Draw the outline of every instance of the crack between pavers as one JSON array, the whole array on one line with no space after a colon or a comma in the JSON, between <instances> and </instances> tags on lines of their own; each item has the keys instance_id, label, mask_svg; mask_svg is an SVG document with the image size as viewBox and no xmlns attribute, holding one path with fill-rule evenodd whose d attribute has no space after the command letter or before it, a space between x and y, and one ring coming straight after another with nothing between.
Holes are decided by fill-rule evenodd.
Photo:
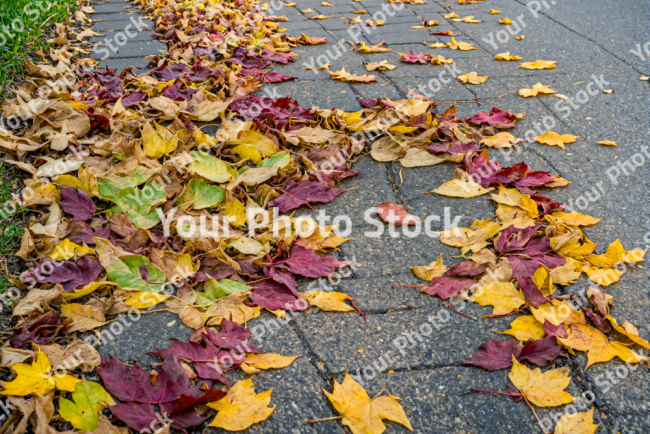
<instances>
[{"instance_id":1,"label":"crack between pavers","mask_svg":"<svg viewBox=\"0 0 650 434\"><path fill-rule=\"evenodd\" d=\"M620 61L627 65L633 70L642 75L644 75L644 72L640 71L633 65L629 63L624 59L615 54L604 47L596 41L586 36L581 34L575 30L572 29L566 25L559 21L553 18L549 15L543 12L539 12L539 13L555 23L570 31L571 32L576 34L588 41L592 43L604 51L616 58ZM516 2L524 6L527 4L519 0L513 0Z\"/></svg>"},{"instance_id":2,"label":"crack between pavers","mask_svg":"<svg viewBox=\"0 0 650 434\"><path fill-rule=\"evenodd\" d=\"M332 373L327 365L316 353L302 330L295 321L291 320L289 323L303 345L306 357L314 368L325 384L329 386ZM322 367L318 365L321 363ZM324 368L325 372L322 372Z\"/></svg>"},{"instance_id":3,"label":"crack between pavers","mask_svg":"<svg viewBox=\"0 0 650 434\"><path fill-rule=\"evenodd\" d=\"M381 372L376 375L392 375L396 373L418 371L430 371L447 368L454 367L459 367L458 363L436 364L430 364L424 363L413 366L409 366L389 369L392 371L390 374L387 372ZM332 375L344 375L347 373L351 373L354 375L363 375L361 370L356 369L354 370L350 369L345 371L333 372Z\"/></svg>"},{"instance_id":4,"label":"crack between pavers","mask_svg":"<svg viewBox=\"0 0 650 434\"><path fill-rule=\"evenodd\" d=\"M404 206L408 206L408 199L404 198L399 189L391 174L393 170L393 162L389 162L387 165L386 174L388 180L392 187L395 194L396 199L398 203Z\"/></svg>"}]
</instances>

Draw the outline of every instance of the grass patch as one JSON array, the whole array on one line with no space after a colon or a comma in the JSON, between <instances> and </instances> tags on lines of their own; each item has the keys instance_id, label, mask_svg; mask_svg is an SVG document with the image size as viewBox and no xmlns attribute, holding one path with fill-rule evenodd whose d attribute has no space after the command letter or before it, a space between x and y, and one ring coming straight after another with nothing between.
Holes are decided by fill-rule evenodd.
<instances>
[{"instance_id":1,"label":"grass patch","mask_svg":"<svg viewBox=\"0 0 650 434\"><path fill-rule=\"evenodd\" d=\"M6 87L13 82L16 77L21 74L23 66L29 53L39 49L47 49L48 45L43 42L44 32L55 23L63 21L70 16L70 12L76 5L75 0L0 0L0 88L4 92Z\"/></svg>"},{"instance_id":2,"label":"grass patch","mask_svg":"<svg viewBox=\"0 0 650 434\"><path fill-rule=\"evenodd\" d=\"M6 256L12 254L17 248L24 233L24 224L20 218L23 213L19 207L13 215L4 210L6 204L14 200L12 193L18 193L18 179L15 172L15 168L0 162L0 209L4 211L0 215L0 254L3 262L0 266L0 294L4 293L9 287L13 286L11 280L7 275L12 273L7 267ZM12 209L7 206L7 210Z\"/></svg>"}]
</instances>

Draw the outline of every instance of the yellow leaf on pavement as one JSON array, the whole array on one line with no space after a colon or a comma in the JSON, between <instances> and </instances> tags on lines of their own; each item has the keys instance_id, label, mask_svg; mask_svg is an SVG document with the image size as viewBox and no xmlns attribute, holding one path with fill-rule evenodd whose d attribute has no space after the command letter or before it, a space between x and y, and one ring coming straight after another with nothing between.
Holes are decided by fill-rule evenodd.
<instances>
[{"instance_id":1,"label":"yellow leaf on pavement","mask_svg":"<svg viewBox=\"0 0 650 434\"><path fill-rule=\"evenodd\" d=\"M336 311L345 312L352 311L355 309L343 301L352 299L346 294L338 292L308 291L298 295L306 299L311 306L315 306L324 311Z\"/></svg>"},{"instance_id":2,"label":"yellow leaf on pavement","mask_svg":"<svg viewBox=\"0 0 650 434\"><path fill-rule=\"evenodd\" d=\"M492 305L493 309L492 315L499 315L514 312L527 302L519 290L510 282L498 282L488 281L477 289L476 293L470 296L469 299L483 306Z\"/></svg>"},{"instance_id":3,"label":"yellow leaf on pavement","mask_svg":"<svg viewBox=\"0 0 650 434\"><path fill-rule=\"evenodd\" d=\"M512 55L510 55L509 51L507 52L498 54L494 57L496 60L511 61L521 60L522 58L518 56Z\"/></svg>"},{"instance_id":4,"label":"yellow leaf on pavement","mask_svg":"<svg viewBox=\"0 0 650 434\"><path fill-rule=\"evenodd\" d=\"M512 21L506 17L502 18L504 19L499 20L499 23L507 25L512 24Z\"/></svg>"},{"instance_id":5,"label":"yellow leaf on pavement","mask_svg":"<svg viewBox=\"0 0 650 434\"><path fill-rule=\"evenodd\" d=\"M588 412L569 414L568 412L561 417L555 428L554 434L595 434L597 429L600 424L593 424L593 414L594 410L592 407Z\"/></svg>"},{"instance_id":6,"label":"yellow leaf on pavement","mask_svg":"<svg viewBox=\"0 0 650 434\"><path fill-rule=\"evenodd\" d=\"M619 342L611 341L601 332L595 328L585 324L571 324L570 330L567 338L558 338L559 343L575 350L587 352L588 362L585 370L595 363L606 362L616 357L624 362L629 363L638 363L642 360L647 360L641 355L637 355L630 350L627 346Z\"/></svg>"},{"instance_id":7,"label":"yellow leaf on pavement","mask_svg":"<svg viewBox=\"0 0 650 434\"><path fill-rule=\"evenodd\" d=\"M526 316L521 316L512 321L509 329L503 332L497 332L501 334L506 334L514 337L518 340L522 342L530 340L537 340L542 338L545 336L545 332L541 323L532 315L524 315Z\"/></svg>"},{"instance_id":8,"label":"yellow leaf on pavement","mask_svg":"<svg viewBox=\"0 0 650 434\"><path fill-rule=\"evenodd\" d=\"M475 72L469 72L469 73L462 75L458 76L456 79L462 83L468 83L476 85L482 84L486 82L488 77L486 76L480 76Z\"/></svg>"},{"instance_id":9,"label":"yellow leaf on pavement","mask_svg":"<svg viewBox=\"0 0 650 434\"><path fill-rule=\"evenodd\" d=\"M519 66L525 69L535 70L544 69L551 69L556 68L556 64L555 66L556 61L547 61L537 60L533 62L524 62Z\"/></svg>"},{"instance_id":10,"label":"yellow leaf on pavement","mask_svg":"<svg viewBox=\"0 0 650 434\"><path fill-rule=\"evenodd\" d=\"M565 149L564 146L566 144L574 143L579 136L568 135L568 134L561 135L555 132L549 131L543 135L537 136L535 138L539 143L544 144L551 146L556 146Z\"/></svg>"},{"instance_id":11,"label":"yellow leaf on pavement","mask_svg":"<svg viewBox=\"0 0 650 434\"><path fill-rule=\"evenodd\" d=\"M509 379L528 401L539 407L552 407L571 403L574 399L570 394L564 391L572 379L568 376L569 370L568 366L543 372L538 368L531 370L524 365L519 363L513 355L512 361L513 365L509 374Z\"/></svg>"},{"instance_id":12,"label":"yellow leaf on pavement","mask_svg":"<svg viewBox=\"0 0 650 434\"><path fill-rule=\"evenodd\" d=\"M452 179L436 189L425 193L436 193L440 195L451 197L469 198L483 195L495 189L492 187L485 189L479 184L470 179L466 180L460 179Z\"/></svg>"},{"instance_id":13,"label":"yellow leaf on pavement","mask_svg":"<svg viewBox=\"0 0 650 434\"><path fill-rule=\"evenodd\" d=\"M607 146L612 146L617 147L617 146L616 142L608 140L605 140L597 142L597 144Z\"/></svg>"},{"instance_id":14,"label":"yellow leaf on pavement","mask_svg":"<svg viewBox=\"0 0 650 434\"><path fill-rule=\"evenodd\" d=\"M487 147L500 148L509 148L522 141L522 140L517 138L510 133L506 132L501 132L493 136L488 136L482 139L479 143Z\"/></svg>"},{"instance_id":15,"label":"yellow leaf on pavement","mask_svg":"<svg viewBox=\"0 0 650 434\"><path fill-rule=\"evenodd\" d=\"M300 356L295 356L289 357L271 353L252 354L247 354L246 360L242 362L240 366L243 371L249 374L255 374L260 372L260 370L277 369L285 368Z\"/></svg>"},{"instance_id":16,"label":"yellow leaf on pavement","mask_svg":"<svg viewBox=\"0 0 650 434\"><path fill-rule=\"evenodd\" d=\"M11 366L15 371L18 376L12 381L4 384L4 389L0 394L4 395L23 396L33 394L40 395L44 395L49 391L55 388L66 391L74 392L77 384L82 381L68 374L64 375L52 371L50 362L45 354L41 352L38 346L34 345L36 351L37 357L31 365L23 363L18 363Z\"/></svg>"},{"instance_id":17,"label":"yellow leaf on pavement","mask_svg":"<svg viewBox=\"0 0 650 434\"><path fill-rule=\"evenodd\" d=\"M442 253L438 260L432 262L426 266L415 266L411 268L415 275L419 278L423 280L430 281L435 277L439 277L443 275L447 271L447 267L443 263Z\"/></svg>"},{"instance_id":18,"label":"yellow leaf on pavement","mask_svg":"<svg viewBox=\"0 0 650 434\"><path fill-rule=\"evenodd\" d=\"M616 331L624 335L630 339L635 343L647 349L650 349L650 343L639 336L637 328L627 321L622 322L622 327L618 325L617 320L610 315L605 316L605 317Z\"/></svg>"},{"instance_id":19,"label":"yellow leaf on pavement","mask_svg":"<svg viewBox=\"0 0 650 434\"><path fill-rule=\"evenodd\" d=\"M339 383L335 380L332 392L323 391L336 411L342 416L342 424L350 428L352 434L382 434L386 429L382 419L389 420L400 424L413 431L412 427L405 412L394 396L388 395L371 398L363 388L346 373L343 382Z\"/></svg>"},{"instance_id":20,"label":"yellow leaf on pavement","mask_svg":"<svg viewBox=\"0 0 650 434\"><path fill-rule=\"evenodd\" d=\"M340 71L330 72L330 76L332 80L338 80L346 82L351 82L372 83L377 81L376 77L372 75L365 74L363 75L351 74L345 70L344 66Z\"/></svg>"},{"instance_id":21,"label":"yellow leaf on pavement","mask_svg":"<svg viewBox=\"0 0 650 434\"><path fill-rule=\"evenodd\" d=\"M533 97L539 95L550 95L556 93L557 91L550 89L550 86L544 85L537 83L532 88L520 89L518 94L522 97Z\"/></svg>"},{"instance_id":22,"label":"yellow leaf on pavement","mask_svg":"<svg viewBox=\"0 0 650 434\"><path fill-rule=\"evenodd\" d=\"M476 50L477 48L472 45L474 44L466 43L461 41L457 41L452 37L448 47L453 50L466 51Z\"/></svg>"},{"instance_id":23,"label":"yellow leaf on pavement","mask_svg":"<svg viewBox=\"0 0 650 434\"><path fill-rule=\"evenodd\" d=\"M538 322L542 324L546 321L550 322L554 325L558 326L563 323L567 325L575 323L585 324L585 318L583 313L574 309L565 299L561 301L554 299L549 302L541 304L536 308L532 307L530 308L531 312Z\"/></svg>"},{"instance_id":24,"label":"yellow leaf on pavement","mask_svg":"<svg viewBox=\"0 0 650 434\"><path fill-rule=\"evenodd\" d=\"M396 68L396 66L391 64L386 60L383 60L379 62L366 62L365 66L368 71L372 71L377 70L383 71L388 70L392 70Z\"/></svg>"},{"instance_id":25,"label":"yellow leaf on pavement","mask_svg":"<svg viewBox=\"0 0 650 434\"><path fill-rule=\"evenodd\" d=\"M215 402L208 403L207 406L218 411L214 419L208 426L220 428L230 431L242 431L257 423L264 421L273 413L275 407L269 407L271 397L272 389L258 394L255 393L252 379L239 381L230 389L225 397Z\"/></svg>"}]
</instances>

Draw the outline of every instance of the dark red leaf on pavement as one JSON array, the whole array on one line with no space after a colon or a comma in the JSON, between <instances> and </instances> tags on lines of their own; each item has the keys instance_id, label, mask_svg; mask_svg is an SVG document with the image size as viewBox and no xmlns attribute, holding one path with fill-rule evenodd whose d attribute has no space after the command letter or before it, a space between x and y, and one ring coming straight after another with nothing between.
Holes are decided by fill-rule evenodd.
<instances>
[{"instance_id":1,"label":"dark red leaf on pavement","mask_svg":"<svg viewBox=\"0 0 650 434\"><path fill-rule=\"evenodd\" d=\"M337 197L345 191L340 190L319 182L297 182L289 185L282 194L269 203L269 208L278 207L280 212L283 213L300 207L309 203L327 203L331 202Z\"/></svg>"},{"instance_id":2,"label":"dark red leaf on pavement","mask_svg":"<svg viewBox=\"0 0 650 434\"><path fill-rule=\"evenodd\" d=\"M489 263L477 263L473 261L464 261L453 266L444 273L443 276L448 277L460 276L469 277L474 277L482 274L489 267Z\"/></svg>"},{"instance_id":3,"label":"dark red leaf on pavement","mask_svg":"<svg viewBox=\"0 0 650 434\"><path fill-rule=\"evenodd\" d=\"M486 341L480 345L478 351L470 358L460 363L464 364L477 366L489 371L493 371L508 368L512 366L512 359L513 355L518 359L519 352L522 351L522 347L517 340L512 339L507 341L493 340Z\"/></svg>"},{"instance_id":4,"label":"dark red leaf on pavement","mask_svg":"<svg viewBox=\"0 0 650 434\"><path fill-rule=\"evenodd\" d=\"M568 338L568 332L565 324L561 323L560 325L556 326L552 323L546 320L543 325L543 329L548 336L552 336L562 338Z\"/></svg>"},{"instance_id":5,"label":"dark red leaf on pavement","mask_svg":"<svg viewBox=\"0 0 650 434\"><path fill-rule=\"evenodd\" d=\"M408 225L413 226L417 225L419 223L414 216L410 214L406 208L400 205L395 204L391 202L385 202L378 205L377 206L379 212L379 216L387 223L392 223L396 226Z\"/></svg>"},{"instance_id":6,"label":"dark red leaf on pavement","mask_svg":"<svg viewBox=\"0 0 650 434\"><path fill-rule=\"evenodd\" d=\"M547 336L541 339L528 341L521 350L519 356L517 357L518 361L527 361L539 366L545 366L554 361L560 354L563 347L557 343L557 340L555 336Z\"/></svg>"},{"instance_id":7,"label":"dark red leaf on pavement","mask_svg":"<svg viewBox=\"0 0 650 434\"><path fill-rule=\"evenodd\" d=\"M315 278L325 277L330 275L339 268L351 264L351 262L339 261L333 257L325 255L321 256L317 254L314 250L308 249L295 245L291 250L291 255L284 263L276 264L276 268L283 268L292 273L301 275L306 277Z\"/></svg>"},{"instance_id":8,"label":"dark red leaf on pavement","mask_svg":"<svg viewBox=\"0 0 650 434\"><path fill-rule=\"evenodd\" d=\"M433 296L438 296L442 299L445 300L454 295L462 291L470 291L477 283L475 280L466 278L452 277L447 277L443 276L433 278L429 286L421 290L421 291Z\"/></svg>"}]
</instances>

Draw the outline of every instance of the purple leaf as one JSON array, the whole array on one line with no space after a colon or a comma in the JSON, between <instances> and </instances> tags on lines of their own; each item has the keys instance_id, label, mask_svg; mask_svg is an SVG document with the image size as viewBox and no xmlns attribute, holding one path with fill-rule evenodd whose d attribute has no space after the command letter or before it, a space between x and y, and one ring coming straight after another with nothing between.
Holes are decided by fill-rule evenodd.
<instances>
[{"instance_id":1,"label":"purple leaf","mask_svg":"<svg viewBox=\"0 0 650 434\"><path fill-rule=\"evenodd\" d=\"M446 271L442 276L448 277L461 276L468 277L472 277L477 276L485 272L489 265L488 263L477 263L473 261L465 261L455 265Z\"/></svg>"},{"instance_id":2,"label":"purple leaf","mask_svg":"<svg viewBox=\"0 0 650 434\"><path fill-rule=\"evenodd\" d=\"M467 278L449 277L442 276L433 278L429 286L421 290L421 291L433 296L438 296L442 299L445 300L454 295L462 291L470 291L477 283L475 280Z\"/></svg>"},{"instance_id":3,"label":"purple leaf","mask_svg":"<svg viewBox=\"0 0 650 434\"><path fill-rule=\"evenodd\" d=\"M517 358L522 348L517 340L512 339L507 341L493 340L486 341L480 345L478 351L469 359L460 363L463 364L478 366L489 371L493 371L508 368L512 366L512 359L513 355Z\"/></svg>"},{"instance_id":4,"label":"purple leaf","mask_svg":"<svg viewBox=\"0 0 650 434\"><path fill-rule=\"evenodd\" d=\"M44 283L61 284L67 293L78 287L95 281L101 272L102 268L97 257L88 255L75 262L70 261L56 262L48 258L44 259L41 265L29 271L22 276L22 280L29 283ZM45 274L45 270L52 270L49 274Z\"/></svg>"},{"instance_id":5,"label":"purple leaf","mask_svg":"<svg viewBox=\"0 0 650 434\"><path fill-rule=\"evenodd\" d=\"M63 187L60 191L60 195L61 199L59 204L65 212L74 216L73 221L82 221L90 219L96 212L96 207L92 199L85 191L69 187Z\"/></svg>"},{"instance_id":6,"label":"purple leaf","mask_svg":"<svg viewBox=\"0 0 650 434\"><path fill-rule=\"evenodd\" d=\"M288 185L284 193L273 200L269 203L269 208L278 207L280 212L283 213L300 207L309 203L329 203L345 191L343 191L319 182L299 182Z\"/></svg>"},{"instance_id":7,"label":"purple leaf","mask_svg":"<svg viewBox=\"0 0 650 434\"><path fill-rule=\"evenodd\" d=\"M315 278L325 277L330 275L338 268L351 264L351 262L340 261L330 256L325 255L323 256L318 255L314 250L307 249L297 245L292 248L290 257L284 263L276 264L276 268L284 268L292 273L301 275L306 277Z\"/></svg>"},{"instance_id":8,"label":"purple leaf","mask_svg":"<svg viewBox=\"0 0 650 434\"><path fill-rule=\"evenodd\" d=\"M547 336L541 339L528 341L521 350L519 356L517 357L518 361L527 361L539 366L546 366L555 360L560 354L563 347L557 343L557 340L555 336Z\"/></svg>"}]
</instances>

